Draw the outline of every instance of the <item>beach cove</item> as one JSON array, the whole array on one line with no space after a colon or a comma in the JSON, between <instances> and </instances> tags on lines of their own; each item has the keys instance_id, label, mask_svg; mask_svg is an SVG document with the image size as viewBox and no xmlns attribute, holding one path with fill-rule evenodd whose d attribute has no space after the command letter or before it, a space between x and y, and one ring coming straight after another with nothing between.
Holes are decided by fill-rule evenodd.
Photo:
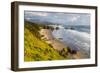
<instances>
[{"instance_id":1,"label":"beach cove","mask_svg":"<svg viewBox=\"0 0 100 73\"><path fill-rule=\"evenodd\" d=\"M52 30L48 29L41 29L40 34L44 36L40 39L45 39L45 41L53 46L53 48L57 50L58 51L64 50L62 49L65 48L69 47L58 39L53 36L52 34ZM79 50L81 51L78 51L74 54L69 53L68 56L72 57L70 58L73 59L80 59L84 57L85 57L85 53L81 53L83 52L83 50Z\"/></svg>"}]
</instances>

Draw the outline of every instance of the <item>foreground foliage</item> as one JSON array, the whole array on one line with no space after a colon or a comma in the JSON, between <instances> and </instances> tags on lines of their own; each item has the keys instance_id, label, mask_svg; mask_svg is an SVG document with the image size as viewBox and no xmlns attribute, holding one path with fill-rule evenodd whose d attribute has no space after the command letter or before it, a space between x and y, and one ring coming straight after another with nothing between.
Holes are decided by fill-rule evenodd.
<instances>
[{"instance_id":1,"label":"foreground foliage","mask_svg":"<svg viewBox=\"0 0 100 73\"><path fill-rule=\"evenodd\" d=\"M31 61L39 61L54 60L61 60L68 59L67 54L67 48L63 48L65 49L61 52L56 51L53 47L49 46L51 45L45 42L45 41L41 39L41 34L40 36L39 31L43 26L44 25L35 24L37 23L32 23L25 21L24 30L24 61L28 62Z\"/></svg>"}]
</instances>

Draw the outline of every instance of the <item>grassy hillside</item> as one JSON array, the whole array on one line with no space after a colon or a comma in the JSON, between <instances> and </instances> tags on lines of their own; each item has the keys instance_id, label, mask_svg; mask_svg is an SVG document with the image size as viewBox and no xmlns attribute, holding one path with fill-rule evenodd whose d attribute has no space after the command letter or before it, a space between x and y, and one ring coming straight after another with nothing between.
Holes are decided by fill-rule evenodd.
<instances>
[{"instance_id":1,"label":"grassy hillside","mask_svg":"<svg viewBox=\"0 0 100 73\"><path fill-rule=\"evenodd\" d=\"M31 61L38 61L53 60L58 60L67 59L67 57L68 59L67 54L65 54L67 51L66 47L63 51L64 52L60 52L56 51L54 48L53 49L51 45L47 43L43 40L41 40L41 35L39 34L39 30L42 29L40 28L44 26L41 26L38 24L27 22L25 20L24 31L24 61L28 62Z\"/></svg>"}]
</instances>

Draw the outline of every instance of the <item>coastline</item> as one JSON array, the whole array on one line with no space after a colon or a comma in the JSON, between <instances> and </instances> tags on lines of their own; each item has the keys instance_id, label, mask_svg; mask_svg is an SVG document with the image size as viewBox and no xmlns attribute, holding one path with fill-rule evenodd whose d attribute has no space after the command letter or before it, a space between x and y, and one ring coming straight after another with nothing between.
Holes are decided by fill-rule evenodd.
<instances>
[{"instance_id":1,"label":"coastline","mask_svg":"<svg viewBox=\"0 0 100 73\"><path fill-rule=\"evenodd\" d=\"M54 49L58 51L62 51L64 47L65 48L68 48L68 45L65 44L58 39L54 38L54 36L52 34L52 30L48 29L42 29L38 32L42 35L41 39L45 40L46 42L47 43L53 46ZM81 49L77 51L76 52L75 54L69 53L68 52L68 56L72 59L82 59L86 58L87 55L86 54L84 50L82 49Z\"/></svg>"},{"instance_id":2,"label":"coastline","mask_svg":"<svg viewBox=\"0 0 100 73\"><path fill-rule=\"evenodd\" d=\"M67 45L55 38L54 37L52 34L52 30L48 29L41 29L40 32L41 35L43 35L41 39L45 40L47 43L52 45L54 49L59 50L57 51L61 51L63 48L67 48Z\"/></svg>"}]
</instances>

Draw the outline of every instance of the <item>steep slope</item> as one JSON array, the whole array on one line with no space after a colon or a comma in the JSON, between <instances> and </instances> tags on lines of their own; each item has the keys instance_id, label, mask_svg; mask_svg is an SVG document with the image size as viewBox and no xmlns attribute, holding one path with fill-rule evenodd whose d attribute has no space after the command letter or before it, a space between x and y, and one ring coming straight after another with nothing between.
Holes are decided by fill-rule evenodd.
<instances>
[{"instance_id":1,"label":"steep slope","mask_svg":"<svg viewBox=\"0 0 100 73\"><path fill-rule=\"evenodd\" d=\"M25 21L24 32L24 61L28 62L31 61L39 61L54 60L61 60L68 59L67 54L64 54L67 52L66 47L63 52L59 52L54 49L51 45L45 42L46 41L41 39L41 34L40 36L39 31L43 25L40 26L40 25L33 23L32 23Z\"/></svg>"}]
</instances>

